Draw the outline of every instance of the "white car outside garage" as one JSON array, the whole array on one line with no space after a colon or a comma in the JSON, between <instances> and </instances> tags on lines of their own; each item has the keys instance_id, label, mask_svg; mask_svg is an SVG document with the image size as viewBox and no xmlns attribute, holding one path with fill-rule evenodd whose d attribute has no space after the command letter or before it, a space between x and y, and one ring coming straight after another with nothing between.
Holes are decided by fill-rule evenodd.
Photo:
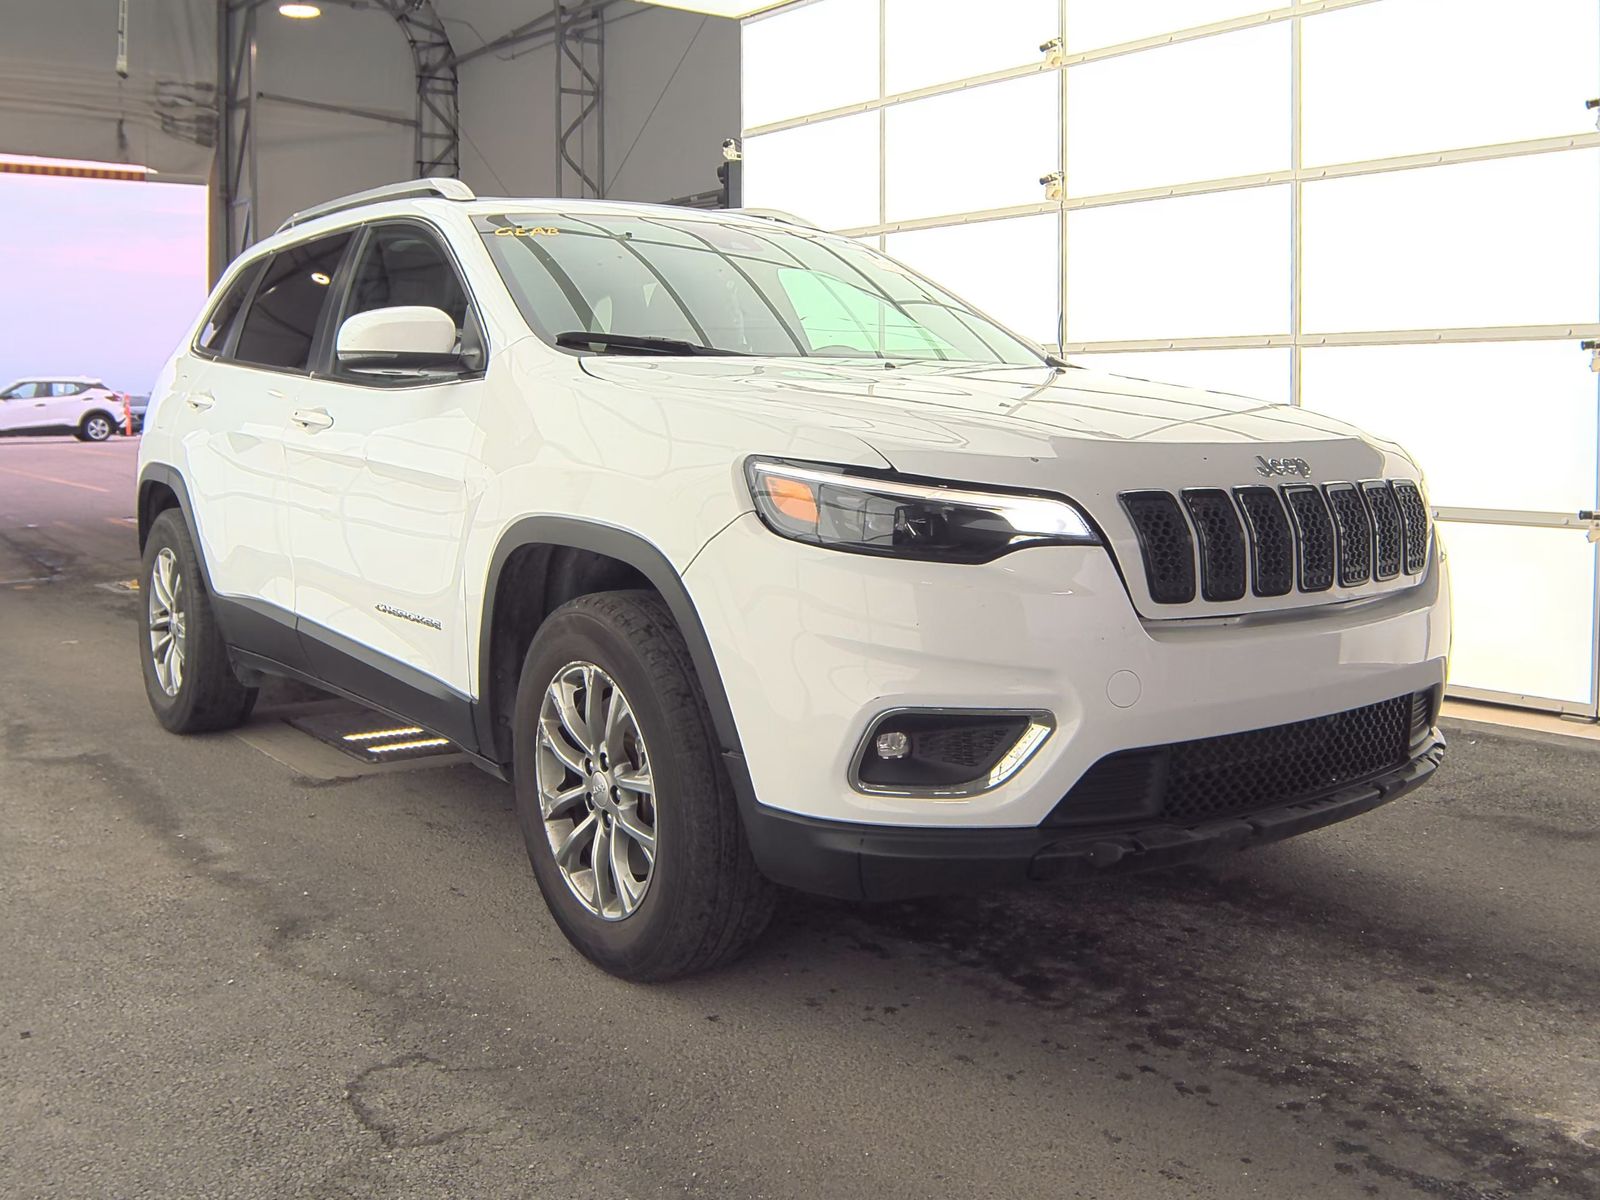
<instances>
[{"instance_id":1,"label":"white car outside garage","mask_svg":"<svg viewBox=\"0 0 1600 1200\"><path fill-rule=\"evenodd\" d=\"M89 377L43 376L17 381L0 393L0 436L39 436L71 434L84 441L102 442L117 434L122 425L123 402L120 396L107 388L103 381Z\"/></svg>"}]
</instances>

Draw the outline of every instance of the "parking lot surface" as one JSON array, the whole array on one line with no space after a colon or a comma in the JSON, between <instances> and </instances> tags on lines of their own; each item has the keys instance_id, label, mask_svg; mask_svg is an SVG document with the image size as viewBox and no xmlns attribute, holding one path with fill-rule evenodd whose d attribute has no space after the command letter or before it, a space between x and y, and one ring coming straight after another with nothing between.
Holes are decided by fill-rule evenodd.
<instances>
[{"instance_id":1,"label":"parking lot surface","mask_svg":"<svg viewBox=\"0 0 1600 1200\"><path fill-rule=\"evenodd\" d=\"M1205 867L1093 885L884 906L856 906L792 897L754 955L717 975L650 989L615 982L575 956L541 907L504 785L450 759L368 774L330 769L280 718L303 695L277 688L244 733L173 739L148 714L137 661L133 492L134 442L0 441L0 1153L0 1194L9 1197L868 1197L1600 1197L1600 745L1454 724L1446 765L1423 791L1350 823Z\"/></svg>"}]
</instances>

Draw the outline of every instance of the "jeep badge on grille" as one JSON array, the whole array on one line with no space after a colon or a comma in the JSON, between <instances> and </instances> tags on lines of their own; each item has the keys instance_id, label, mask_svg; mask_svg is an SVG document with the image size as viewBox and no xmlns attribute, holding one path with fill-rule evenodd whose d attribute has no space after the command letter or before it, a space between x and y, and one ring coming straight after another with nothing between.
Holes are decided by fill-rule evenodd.
<instances>
[{"instance_id":1,"label":"jeep badge on grille","mask_svg":"<svg viewBox=\"0 0 1600 1200\"><path fill-rule=\"evenodd\" d=\"M1269 458L1257 455L1257 473L1263 477L1284 476L1310 477L1311 469L1307 460L1298 457L1280 458Z\"/></svg>"}]
</instances>

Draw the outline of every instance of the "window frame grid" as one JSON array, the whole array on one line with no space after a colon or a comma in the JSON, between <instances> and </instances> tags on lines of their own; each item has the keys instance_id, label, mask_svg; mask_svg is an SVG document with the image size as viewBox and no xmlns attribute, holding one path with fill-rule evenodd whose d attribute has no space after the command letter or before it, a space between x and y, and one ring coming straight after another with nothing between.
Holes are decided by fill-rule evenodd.
<instances>
[{"instance_id":1,"label":"window frame grid","mask_svg":"<svg viewBox=\"0 0 1600 1200\"><path fill-rule=\"evenodd\" d=\"M1069 0L1057 0L1056 54L1034 62L892 94L887 92L887 17L885 0L878 0L879 96L870 100L746 128L745 138L875 111L879 114L878 223L835 231L883 248L890 234L1057 213L1059 218L1058 349L1064 354L1288 347L1290 351L1290 403L1301 405L1301 351L1307 347L1600 340L1600 323L1375 330L1338 330L1309 333L1304 329L1304 185L1309 182L1600 148L1600 132L1561 135L1308 167L1304 166L1303 33L1305 19L1382 0L1302 0L1256 13L1086 51L1071 52L1065 48ZM1058 72L1058 168L1064 181L1069 168L1067 73L1072 67L1284 21L1291 22L1291 140L1289 169L1229 177L891 222L887 220L886 113L890 107L1052 71ZM1068 213L1079 210L1280 185L1291 184L1290 328L1278 334L1229 337L1164 338L1114 341L1071 341L1067 322ZM1583 704L1476 688L1450 688L1452 694L1595 718L1600 717L1600 546L1595 546L1595 612L1589 701ZM1435 521L1519 527L1586 529L1574 514L1446 507L1434 509ZM1600 446L1596 444L1597 480L1593 503L1600 507ZM746 20L755 22L785 10L779 8Z\"/></svg>"}]
</instances>

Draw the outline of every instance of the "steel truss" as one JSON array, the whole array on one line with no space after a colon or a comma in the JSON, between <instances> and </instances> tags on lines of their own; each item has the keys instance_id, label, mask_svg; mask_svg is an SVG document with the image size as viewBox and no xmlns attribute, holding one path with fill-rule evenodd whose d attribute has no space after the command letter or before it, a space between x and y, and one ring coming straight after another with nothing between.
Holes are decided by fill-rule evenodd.
<instances>
[{"instance_id":1,"label":"steel truss","mask_svg":"<svg viewBox=\"0 0 1600 1200\"><path fill-rule=\"evenodd\" d=\"M460 132L457 57L431 0L323 0L358 9L374 8L395 19L411 50L417 82L414 117L261 92L257 82L257 13L268 0L218 0L218 155L214 171L212 275L215 279L235 256L264 234L258 218L259 170L256 139L258 103L292 104L413 128L415 177L460 176Z\"/></svg>"},{"instance_id":2,"label":"steel truss","mask_svg":"<svg viewBox=\"0 0 1600 1200\"><path fill-rule=\"evenodd\" d=\"M459 83L454 52L447 32L431 0L376 0L398 23L412 51L416 78L415 177L460 177L460 153Z\"/></svg>"},{"instance_id":3,"label":"steel truss","mask_svg":"<svg viewBox=\"0 0 1600 1200\"><path fill-rule=\"evenodd\" d=\"M550 10L469 51L455 55L446 64L453 69L489 55L514 56L553 42L556 61L555 129L557 149L556 175L558 195L601 197L605 192L603 97L605 12L619 0L558 0Z\"/></svg>"},{"instance_id":4,"label":"steel truss","mask_svg":"<svg viewBox=\"0 0 1600 1200\"><path fill-rule=\"evenodd\" d=\"M605 193L604 78L604 4L558 0L554 11L556 66L555 131L558 150L556 195L601 199Z\"/></svg>"}]
</instances>

